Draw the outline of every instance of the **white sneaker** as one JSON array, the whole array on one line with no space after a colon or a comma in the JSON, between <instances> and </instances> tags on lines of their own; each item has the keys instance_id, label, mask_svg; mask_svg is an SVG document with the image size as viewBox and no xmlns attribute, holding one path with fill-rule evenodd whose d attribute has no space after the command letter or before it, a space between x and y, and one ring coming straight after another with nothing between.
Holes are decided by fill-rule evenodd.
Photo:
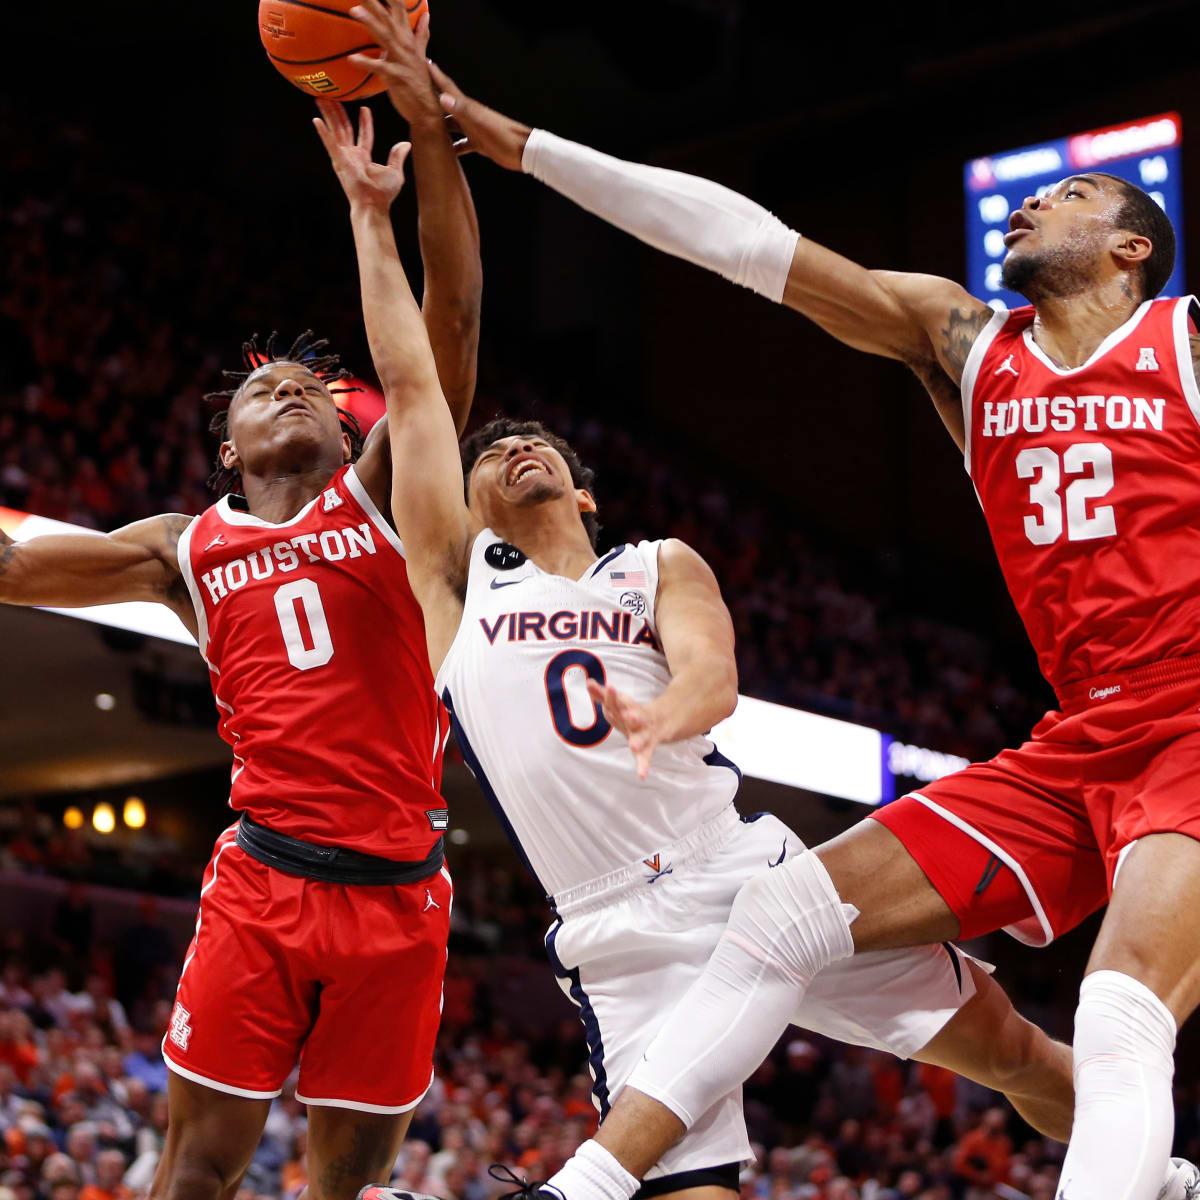
<instances>
[{"instance_id":1,"label":"white sneaker","mask_svg":"<svg viewBox=\"0 0 1200 1200\"><path fill-rule=\"evenodd\" d=\"M1200 1200L1200 1169L1183 1158L1170 1158L1167 1179L1159 1193L1157 1200Z\"/></svg>"}]
</instances>

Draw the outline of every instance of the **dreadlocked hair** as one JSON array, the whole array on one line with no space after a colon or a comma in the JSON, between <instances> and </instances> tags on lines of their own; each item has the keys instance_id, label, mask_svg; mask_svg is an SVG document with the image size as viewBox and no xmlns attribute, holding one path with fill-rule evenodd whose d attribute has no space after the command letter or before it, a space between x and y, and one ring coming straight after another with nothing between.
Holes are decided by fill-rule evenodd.
<instances>
[{"instance_id":1,"label":"dreadlocked hair","mask_svg":"<svg viewBox=\"0 0 1200 1200\"><path fill-rule=\"evenodd\" d=\"M224 406L210 419L209 430L221 443L229 439L229 407L251 374L266 365L287 362L302 366L323 383L332 396L363 390L357 386L335 387L331 385L350 376L350 371L340 365L340 356L327 352L328 339L316 338L312 330L306 330L296 338L286 353L278 354L278 334L274 330L261 346L257 332L242 344L242 371L222 370L223 378L236 382L235 387L205 394L204 400ZM216 467L208 480L209 486L219 497L241 489L240 473L225 467L218 456ZM356 462L362 453L364 438L360 424L354 415L339 407L337 411L343 431L350 437L352 462Z\"/></svg>"},{"instance_id":2,"label":"dreadlocked hair","mask_svg":"<svg viewBox=\"0 0 1200 1200\"><path fill-rule=\"evenodd\" d=\"M595 500L595 472L583 464L574 448L564 439L550 431L540 421L497 417L467 437L460 446L465 498L469 500L471 474L478 459L495 442L508 437L535 437L545 441L561 455L567 464L574 487L588 491ZM601 527L596 512L584 512L580 515L593 549L597 546L598 537Z\"/></svg>"}]
</instances>

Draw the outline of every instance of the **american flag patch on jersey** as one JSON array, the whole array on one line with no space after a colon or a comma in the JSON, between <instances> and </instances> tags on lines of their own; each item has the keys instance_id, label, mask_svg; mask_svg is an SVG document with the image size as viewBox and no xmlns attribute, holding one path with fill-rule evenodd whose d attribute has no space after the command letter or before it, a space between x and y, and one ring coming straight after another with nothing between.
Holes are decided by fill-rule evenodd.
<instances>
[{"instance_id":1,"label":"american flag patch on jersey","mask_svg":"<svg viewBox=\"0 0 1200 1200\"><path fill-rule=\"evenodd\" d=\"M610 586L624 588L643 588L648 584L645 571L609 571Z\"/></svg>"}]
</instances>

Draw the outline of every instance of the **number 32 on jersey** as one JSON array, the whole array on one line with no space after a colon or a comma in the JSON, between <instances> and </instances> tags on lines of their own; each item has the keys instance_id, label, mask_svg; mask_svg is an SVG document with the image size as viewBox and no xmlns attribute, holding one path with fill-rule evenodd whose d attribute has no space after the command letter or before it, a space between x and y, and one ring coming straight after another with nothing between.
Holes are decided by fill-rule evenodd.
<instances>
[{"instance_id":1,"label":"number 32 on jersey","mask_svg":"<svg viewBox=\"0 0 1200 1200\"><path fill-rule=\"evenodd\" d=\"M1040 510L1023 518L1025 534L1032 545L1043 546L1057 542L1066 530L1067 540L1077 542L1115 536L1117 532L1113 505L1095 506L1089 511L1089 503L1107 495L1114 486L1112 453L1105 444L1093 442L1072 444L1061 456L1053 449L1044 446L1025 448L1016 457L1017 476L1031 481L1028 500Z\"/></svg>"}]
</instances>

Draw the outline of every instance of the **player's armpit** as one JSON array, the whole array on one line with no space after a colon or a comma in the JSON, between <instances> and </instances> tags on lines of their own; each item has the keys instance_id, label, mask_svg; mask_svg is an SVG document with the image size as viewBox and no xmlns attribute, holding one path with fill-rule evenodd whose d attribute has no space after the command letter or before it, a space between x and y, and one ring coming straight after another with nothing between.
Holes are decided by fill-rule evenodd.
<instances>
[{"instance_id":1,"label":"player's armpit","mask_svg":"<svg viewBox=\"0 0 1200 1200\"><path fill-rule=\"evenodd\" d=\"M34 606L75 607L134 601L161 602L173 607L182 584L177 558L179 538L193 519L178 513L142 520L109 534L46 535L18 543L0 533L0 602Z\"/></svg>"},{"instance_id":2,"label":"player's armpit","mask_svg":"<svg viewBox=\"0 0 1200 1200\"><path fill-rule=\"evenodd\" d=\"M732 713L737 704L737 675L733 625L713 572L697 553L679 539L667 539L660 548L658 592L655 607L655 622L672 677L671 685L649 707L657 709L662 722L659 740L666 743L701 734Z\"/></svg>"}]
</instances>

